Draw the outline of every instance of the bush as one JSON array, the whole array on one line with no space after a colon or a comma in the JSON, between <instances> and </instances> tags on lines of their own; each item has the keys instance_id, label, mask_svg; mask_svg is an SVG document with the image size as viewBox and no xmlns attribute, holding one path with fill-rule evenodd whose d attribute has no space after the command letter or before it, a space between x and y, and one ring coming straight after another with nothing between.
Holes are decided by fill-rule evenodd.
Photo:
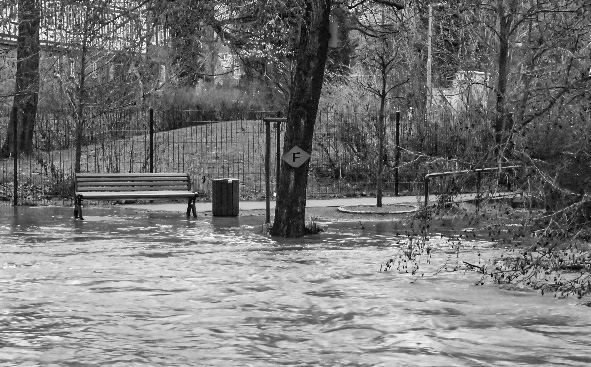
<instances>
[{"instance_id":1,"label":"bush","mask_svg":"<svg viewBox=\"0 0 591 367\"><path fill-rule=\"evenodd\" d=\"M268 101L261 93L250 94L241 89L215 86L210 84L206 84L201 87L201 92L191 88L167 90L161 97L154 101L153 108L162 111L161 130L174 129L194 125L208 121L222 121L238 119L258 119L268 114L263 112L271 111L276 114L277 106L273 101Z\"/></svg>"}]
</instances>

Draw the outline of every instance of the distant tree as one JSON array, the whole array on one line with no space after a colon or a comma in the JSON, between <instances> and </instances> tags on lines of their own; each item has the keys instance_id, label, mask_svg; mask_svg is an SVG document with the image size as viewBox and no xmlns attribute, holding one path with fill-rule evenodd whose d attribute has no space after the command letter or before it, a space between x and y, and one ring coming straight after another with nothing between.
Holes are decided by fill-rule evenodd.
<instances>
[{"instance_id":1,"label":"distant tree","mask_svg":"<svg viewBox=\"0 0 591 367\"><path fill-rule=\"evenodd\" d=\"M377 99L378 105L377 123L375 129L377 133L378 149L376 163L376 182L377 186L376 207L382 207L383 192L382 187L384 164L386 154L385 150L386 142L386 105L393 92L398 90L409 81L407 62L408 58L403 55L409 51L404 39L408 36L408 29L405 29L405 24L401 17L396 17L396 13L386 7L377 5L366 10L365 17L372 17L374 22L359 22L358 28L362 39L355 53L359 70L364 76L360 78L353 78L353 80Z\"/></svg>"},{"instance_id":2,"label":"distant tree","mask_svg":"<svg viewBox=\"0 0 591 367\"><path fill-rule=\"evenodd\" d=\"M170 59L178 86L195 86L199 80L211 80L215 71L215 66L207 65L208 58L215 65L217 54L213 53L216 41L214 34L204 21L214 10L215 3L196 0L182 0L175 2L157 0L152 2L151 9L154 13L154 19L168 30L170 39Z\"/></svg>"},{"instance_id":3,"label":"distant tree","mask_svg":"<svg viewBox=\"0 0 591 367\"><path fill-rule=\"evenodd\" d=\"M483 54L489 54L488 68L494 78L494 104L492 116L492 126L497 147L497 158L499 163L512 153L512 138L517 131L544 115L554 108L561 105L561 101L586 87L589 77L585 70L586 51L588 47L590 27L588 22L591 6L588 1L580 0L519 2L506 0L467 0L462 8L467 27L480 34L480 43Z\"/></svg>"},{"instance_id":4,"label":"distant tree","mask_svg":"<svg viewBox=\"0 0 591 367\"><path fill-rule=\"evenodd\" d=\"M66 56L70 59L69 72L63 73L58 78L75 122L75 172L80 172L82 148L90 117L86 108L90 105L103 112L113 109L118 109L142 103L145 97L151 93L144 82L143 70L155 74L145 63L149 61L142 58L141 54L146 52L145 39L151 36L147 24L143 24L139 15L140 10L148 3L144 0L61 0L60 7L54 9L56 13L47 12L45 16L56 18L56 26L49 31L60 31L62 41L67 49ZM152 90L158 86L154 85Z\"/></svg>"}]
</instances>

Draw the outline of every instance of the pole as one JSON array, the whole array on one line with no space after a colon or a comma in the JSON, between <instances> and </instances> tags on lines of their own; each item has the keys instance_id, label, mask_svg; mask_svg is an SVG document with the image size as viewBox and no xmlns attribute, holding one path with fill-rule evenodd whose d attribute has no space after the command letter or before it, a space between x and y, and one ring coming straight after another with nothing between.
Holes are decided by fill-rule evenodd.
<instances>
[{"instance_id":1,"label":"pole","mask_svg":"<svg viewBox=\"0 0 591 367\"><path fill-rule=\"evenodd\" d=\"M266 218L265 223L270 223L270 170L271 148L271 142L270 121L265 119L266 129L266 139L265 162L265 174L266 196Z\"/></svg>"},{"instance_id":2,"label":"pole","mask_svg":"<svg viewBox=\"0 0 591 367\"><path fill-rule=\"evenodd\" d=\"M13 106L12 112L13 124L13 155L14 165L13 169L14 169L13 173L14 181L13 204L14 206L18 206L18 127L17 129L18 110L16 106Z\"/></svg>"},{"instance_id":3,"label":"pole","mask_svg":"<svg viewBox=\"0 0 591 367\"><path fill-rule=\"evenodd\" d=\"M425 209L428 205L429 191L429 177L426 176L424 179L424 193Z\"/></svg>"},{"instance_id":4,"label":"pole","mask_svg":"<svg viewBox=\"0 0 591 367\"><path fill-rule=\"evenodd\" d=\"M383 101L382 104L381 111L378 120L378 154L378 158L377 165L378 163L377 172L377 200L376 207L382 207L382 195L383 197L382 188L382 183L384 156L384 114L382 113L383 109Z\"/></svg>"},{"instance_id":5,"label":"pole","mask_svg":"<svg viewBox=\"0 0 591 367\"><path fill-rule=\"evenodd\" d=\"M277 127L276 134L276 188L279 184L280 174L280 165L281 157L280 144L281 122L277 120L276 125L276 129Z\"/></svg>"},{"instance_id":6,"label":"pole","mask_svg":"<svg viewBox=\"0 0 591 367\"><path fill-rule=\"evenodd\" d=\"M149 149L150 169L150 173L154 173L154 140L153 142L154 134L154 112L153 108L149 108Z\"/></svg>"},{"instance_id":7,"label":"pole","mask_svg":"<svg viewBox=\"0 0 591 367\"><path fill-rule=\"evenodd\" d=\"M476 200L476 204L477 212L479 209L480 200L481 180L481 170L478 170L477 173L477 191Z\"/></svg>"},{"instance_id":8,"label":"pole","mask_svg":"<svg viewBox=\"0 0 591 367\"><path fill-rule=\"evenodd\" d=\"M395 140L396 147L395 164L395 196L399 196L399 175L400 153L400 111L396 111Z\"/></svg>"}]
</instances>

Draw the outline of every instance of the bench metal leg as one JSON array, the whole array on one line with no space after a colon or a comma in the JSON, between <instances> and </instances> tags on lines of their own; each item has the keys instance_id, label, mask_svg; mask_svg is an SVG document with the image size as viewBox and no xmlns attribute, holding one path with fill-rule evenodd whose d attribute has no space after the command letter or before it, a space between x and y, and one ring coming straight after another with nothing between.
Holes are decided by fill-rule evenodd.
<instances>
[{"instance_id":1,"label":"bench metal leg","mask_svg":"<svg viewBox=\"0 0 591 367\"><path fill-rule=\"evenodd\" d=\"M187 212L187 216L190 216L192 212L193 216L193 217L197 217L195 201L196 201L196 198L190 198L188 202Z\"/></svg>"},{"instance_id":2,"label":"bench metal leg","mask_svg":"<svg viewBox=\"0 0 591 367\"><path fill-rule=\"evenodd\" d=\"M82 211L82 199L81 197L77 197L75 198L75 202L74 217L83 220Z\"/></svg>"}]
</instances>

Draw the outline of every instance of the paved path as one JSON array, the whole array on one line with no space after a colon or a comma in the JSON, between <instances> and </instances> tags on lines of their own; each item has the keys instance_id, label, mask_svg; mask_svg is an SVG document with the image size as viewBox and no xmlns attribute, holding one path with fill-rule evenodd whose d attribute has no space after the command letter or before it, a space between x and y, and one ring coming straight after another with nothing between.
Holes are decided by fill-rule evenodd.
<instances>
[{"instance_id":1,"label":"paved path","mask_svg":"<svg viewBox=\"0 0 591 367\"><path fill-rule=\"evenodd\" d=\"M345 198L323 199L308 199L306 208L320 207L336 207L345 206L376 205L376 197L362 197L360 198ZM130 208L152 211L183 212L186 210L186 204L182 203L155 203L153 204L128 204L123 206ZM401 204L416 205L420 202L424 203L424 196L401 196L395 197L389 196L383 198L383 205ZM267 207L265 201L240 201L240 211L259 210L263 210ZM197 202L196 205L197 212L211 212L212 208L211 202ZM462 201L473 200L477 194L462 194L456 201ZM517 193L498 193L494 197L510 197L520 195ZM430 195L429 202L432 203L436 200L437 195ZM270 201L271 210L275 209L275 201Z\"/></svg>"}]
</instances>

